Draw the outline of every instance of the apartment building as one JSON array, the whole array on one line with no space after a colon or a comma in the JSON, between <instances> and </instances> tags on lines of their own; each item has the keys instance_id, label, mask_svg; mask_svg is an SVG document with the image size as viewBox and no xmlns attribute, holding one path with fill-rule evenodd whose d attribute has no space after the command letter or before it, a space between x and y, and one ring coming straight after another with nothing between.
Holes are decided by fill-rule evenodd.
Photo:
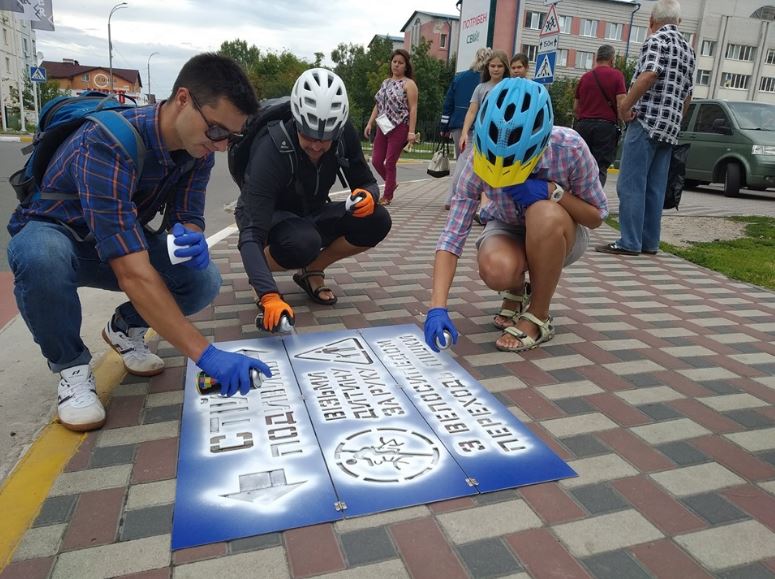
<instances>
[{"instance_id":1,"label":"apartment building","mask_svg":"<svg viewBox=\"0 0 775 579\"><path fill-rule=\"evenodd\" d=\"M0 11L0 102L3 106L2 122L5 123L7 119L5 113L9 108L18 106L18 100L12 99L11 86L17 95L24 90L24 84L28 76L29 67L37 63L35 35L29 21L20 19L15 12ZM26 111L25 120L34 122L34 111Z\"/></svg>"},{"instance_id":2,"label":"apartment building","mask_svg":"<svg viewBox=\"0 0 775 579\"><path fill-rule=\"evenodd\" d=\"M746 100L775 103L775 6L767 5L765 0L681 0L683 20L680 28L694 48L697 56L697 76L695 80L695 97ZM652 1L610 0L561 0L556 6L561 31L554 78L579 77L593 66L595 53L600 44L612 44L620 55L636 58L647 33L649 17L653 5ZM543 0L499 0L496 4L493 46L512 52L525 52L534 64L540 34L548 9Z\"/></svg>"}]
</instances>

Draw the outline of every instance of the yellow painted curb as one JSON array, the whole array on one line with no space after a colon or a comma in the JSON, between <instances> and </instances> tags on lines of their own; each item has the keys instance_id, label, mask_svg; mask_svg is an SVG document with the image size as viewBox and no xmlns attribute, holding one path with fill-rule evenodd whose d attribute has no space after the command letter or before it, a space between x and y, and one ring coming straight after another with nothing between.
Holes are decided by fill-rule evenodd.
<instances>
[{"instance_id":1,"label":"yellow painted curb","mask_svg":"<svg viewBox=\"0 0 775 579\"><path fill-rule=\"evenodd\" d=\"M21 539L34 521L54 482L86 438L85 434L70 431L56 422L52 422L43 429L41 433L0 488L0 511L3 515L0 527L0 573L7 566ZM93 369L99 393L104 402L114 387L122 381L126 373L121 359L115 352L109 351Z\"/></svg>"}]
</instances>

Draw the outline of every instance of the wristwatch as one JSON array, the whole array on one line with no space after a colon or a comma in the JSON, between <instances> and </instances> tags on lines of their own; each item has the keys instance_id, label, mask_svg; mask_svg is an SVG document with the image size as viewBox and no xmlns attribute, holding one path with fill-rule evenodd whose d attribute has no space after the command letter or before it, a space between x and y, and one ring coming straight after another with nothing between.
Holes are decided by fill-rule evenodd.
<instances>
[{"instance_id":1,"label":"wristwatch","mask_svg":"<svg viewBox=\"0 0 775 579\"><path fill-rule=\"evenodd\" d=\"M565 192L564 188L560 184L555 182L554 185L554 189L549 195L549 199L555 202L559 202L562 198Z\"/></svg>"}]
</instances>

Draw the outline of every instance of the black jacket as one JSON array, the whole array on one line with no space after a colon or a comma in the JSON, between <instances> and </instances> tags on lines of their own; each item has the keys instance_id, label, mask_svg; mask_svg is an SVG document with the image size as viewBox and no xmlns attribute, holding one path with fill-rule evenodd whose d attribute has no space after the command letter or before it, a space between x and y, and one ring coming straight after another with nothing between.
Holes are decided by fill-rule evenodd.
<instances>
[{"instance_id":1,"label":"black jacket","mask_svg":"<svg viewBox=\"0 0 775 579\"><path fill-rule=\"evenodd\" d=\"M300 216L315 214L327 204L331 202L328 195L337 178L339 163L337 159L337 142L333 142L331 147L321 158L318 165L314 165L301 148L294 121L289 119L285 124L295 150L295 178L287 154L280 152L268 132L256 139L252 146L243 184L235 211L236 222L239 229L239 247L251 284L259 295L278 291L263 255L263 251L271 225L273 213L278 210L288 211ZM371 192L377 202L379 198L379 188L364 157L358 133L348 119L340 139L344 140L344 152L349 166L341 168L351 190L362 188Z\"/></svg>"}]
</instances>

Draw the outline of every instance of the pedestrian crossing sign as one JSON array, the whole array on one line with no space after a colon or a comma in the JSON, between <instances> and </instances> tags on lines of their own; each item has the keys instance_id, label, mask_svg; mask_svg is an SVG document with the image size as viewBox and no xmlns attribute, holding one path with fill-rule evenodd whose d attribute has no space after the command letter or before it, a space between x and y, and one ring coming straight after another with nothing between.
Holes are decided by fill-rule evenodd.
<instances>
[{"instance_id":1,"label":"pedestrian crossing sign","mask_svg":"<svg viewBox=\"0 0 775 579\"><path fill-rule=\"evenodd\" d=\"M549 84L553 82L556 57L556 51L537 54L534 77L534 81L544 84Z\"/></svg>"},{"instance_id":2,"label":"pedestrian crossing sign","mask_svg":"<svg viewBox=\"0 0 775 579\"><path fill-rule=\"evenodd\" d=\"M42 67L30 66L29 68L30 80L33 82L46 82L47 78L46 69Z\"/></svg>"}]
</instances>

